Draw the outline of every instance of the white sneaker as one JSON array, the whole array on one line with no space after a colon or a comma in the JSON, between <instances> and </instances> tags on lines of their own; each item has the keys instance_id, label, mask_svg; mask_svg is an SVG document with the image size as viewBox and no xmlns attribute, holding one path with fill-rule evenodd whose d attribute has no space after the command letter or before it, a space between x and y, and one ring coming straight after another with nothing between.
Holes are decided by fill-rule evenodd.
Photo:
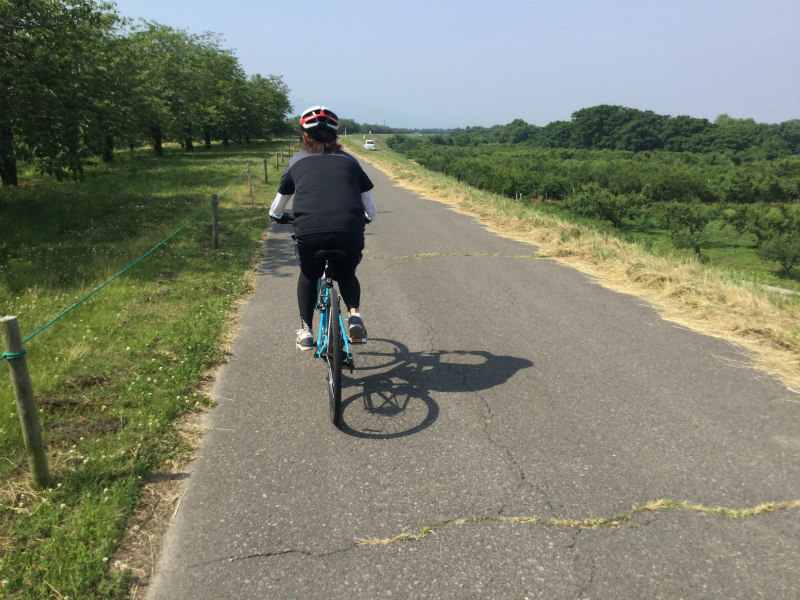
<instances>
[{"instance_id":1,"label":"white sneaker","mask_svg":"<svg viewBox=\"0 0 800 600\"><path fill-rule=\"evenodd\" d=\"M349 336L352 341L362 341L368 336L361 315L358 313L349 314L348 323L348 332Z\"/></svg>"},{"instance_id":2,"label":"white sneaker","mask_svg":"<svg viewBox=\"0 0 800 600\"><path fill-rule=\"evenodd\" d=\"M297 331L296 347L303 351L312 350L314 347L314 343L313 334L310 332L304 332L302 329Z\"/></svg>"}]
</instances>

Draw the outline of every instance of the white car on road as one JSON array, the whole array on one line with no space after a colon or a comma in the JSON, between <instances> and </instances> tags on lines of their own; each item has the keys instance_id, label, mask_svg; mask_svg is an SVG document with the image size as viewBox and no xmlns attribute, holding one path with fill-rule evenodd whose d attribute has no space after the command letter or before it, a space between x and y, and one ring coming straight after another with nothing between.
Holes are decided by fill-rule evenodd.
<instances>
[{"instance_id":1,"label":"white car on road","mask_svg":"<svg viewBox=\"0 0 800 600\"><path fill-rule=\"evenodd\" d=\"M375 150L375 145L373 140L366 140L364 144L365 149L370 150Z\"/></svg>"}]
</instances>

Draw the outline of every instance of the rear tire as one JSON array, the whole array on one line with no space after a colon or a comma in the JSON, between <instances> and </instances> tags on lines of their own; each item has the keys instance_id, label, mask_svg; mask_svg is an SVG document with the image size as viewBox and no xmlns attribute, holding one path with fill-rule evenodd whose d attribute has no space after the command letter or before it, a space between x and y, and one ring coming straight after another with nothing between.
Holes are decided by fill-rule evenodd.
<instances>
[{"instance_id":1,"label":"rear tire","mask_svg":"<svg viewBox=\"0 0 800 600\"><path fill-rule=\"evenodd\" d=\"M340 321L340 312L338 294L332 286L329 291L330 307L328 314L328 339L325 359L328 367L328 386L331 422L338 427L342 421L341 389L342 373L342 352L343 342Z\"/></svg>"}]
</instances>

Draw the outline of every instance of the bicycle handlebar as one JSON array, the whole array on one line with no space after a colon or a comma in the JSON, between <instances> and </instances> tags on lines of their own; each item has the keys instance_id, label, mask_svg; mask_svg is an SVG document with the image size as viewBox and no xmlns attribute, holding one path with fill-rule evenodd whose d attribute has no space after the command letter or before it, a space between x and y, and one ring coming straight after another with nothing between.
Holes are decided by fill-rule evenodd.
<instances>
[{"instance_id":1,"label":"bicycle handlebar","mask_svg":"<svg viewBox=\"0 0 800 600\"><path fill-rule=\"evenodd\" d=\"M287 210L283 212L282 217L278 218L270 215L270 219L277 223L282 224L287 224L293 222L295 219L293 212ZM365 213L364 218L365 224L369 224L372 223L372 220L368 218Z\"/></svg>"},{"instance_id":2,"label":"bicycle handlebar","mask_svg":"<svg viewBox=\"0 0 800 600\"><path fill-rule=\"evenodd\" d=\"M287 210L283 212L282 216L279 218L273 217L275 216L270 215L270 219L271 219L277 223L282 224L287 224L293 222L295 218L293 213Z\"/></svg>"}]
</instances>

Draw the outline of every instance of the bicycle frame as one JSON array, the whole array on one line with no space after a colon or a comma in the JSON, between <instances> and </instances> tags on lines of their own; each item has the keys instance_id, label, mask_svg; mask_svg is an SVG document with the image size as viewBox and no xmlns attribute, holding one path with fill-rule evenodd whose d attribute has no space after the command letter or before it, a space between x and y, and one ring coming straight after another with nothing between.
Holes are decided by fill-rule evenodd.
<instances>
[{"instance_id":1,"label":"bicycle frame","mask_svg":"<svg viewBox=\"0 0 800 600\"><path fill-rule=\"evenodd\" d=\"M328 263L326 262L325 270L322 275L317 284L317 304L316 308L320 311L320 321L318 330L315 354L315 358L324 358L328 345L328 321L330 313L330 295L329 291L333 284L333 280L327 275ZM342 333L342 337L344 348L345 359L351 374L354 369L354 363L349 341L342 316L340 311L339 316L339 323Z\"/></svg>"}]
</instances>

